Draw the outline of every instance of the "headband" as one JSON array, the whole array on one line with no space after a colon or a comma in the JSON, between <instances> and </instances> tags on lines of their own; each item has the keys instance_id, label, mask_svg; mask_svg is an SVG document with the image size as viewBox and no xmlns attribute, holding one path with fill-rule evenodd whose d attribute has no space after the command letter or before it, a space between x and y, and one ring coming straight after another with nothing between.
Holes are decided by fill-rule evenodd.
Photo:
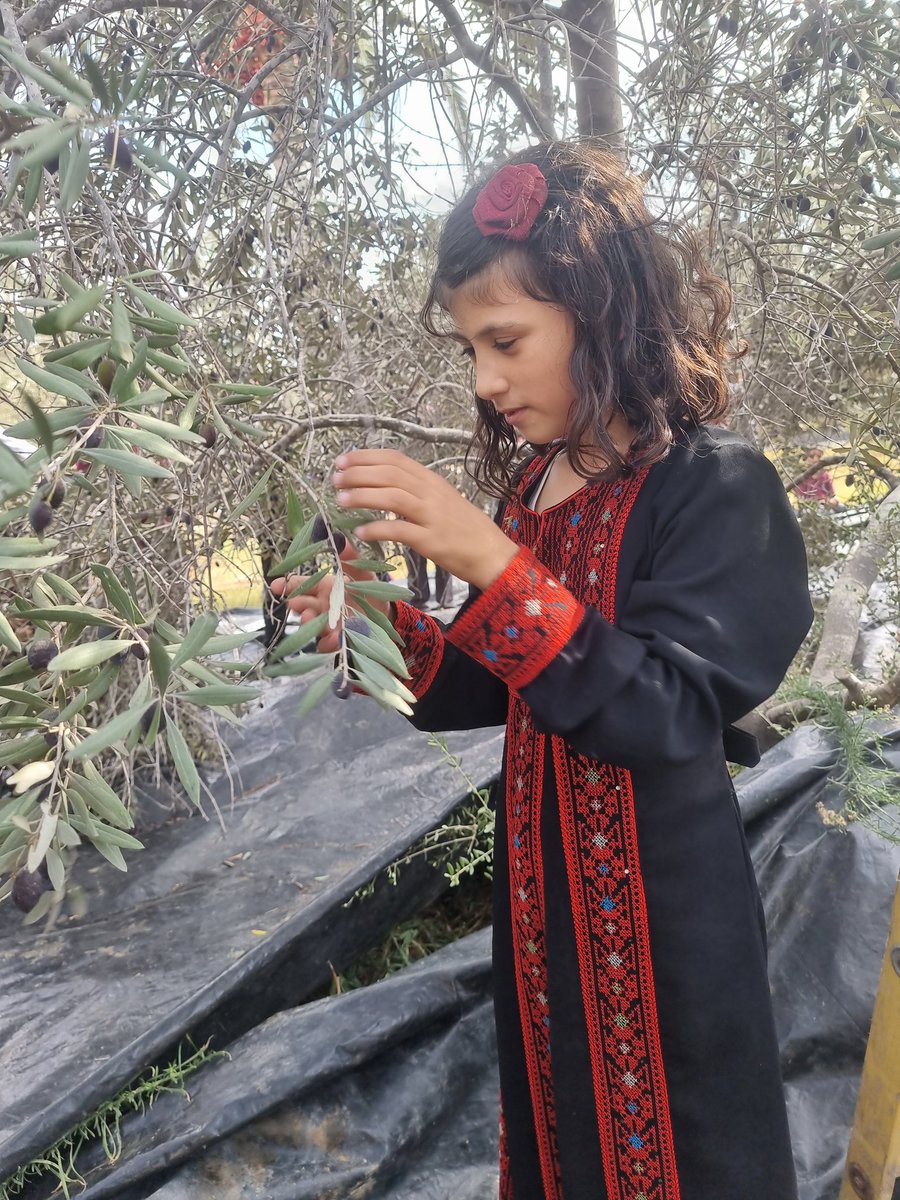
<instances>
[{"instance_id":1,"label":"headband","mask_svg":"<svg viewBox=\"0 0 900 1200\"><path fill-rule=\"evenodd\" d=\"M547 201L548 191L546 179L538 167L530 162L519 165L509 164L500 169L480 191L472 211L472 215L479 230L484 236L499 235L513 241L522 241L526 239L538 215Z\"/></svg>"}]
</instances>

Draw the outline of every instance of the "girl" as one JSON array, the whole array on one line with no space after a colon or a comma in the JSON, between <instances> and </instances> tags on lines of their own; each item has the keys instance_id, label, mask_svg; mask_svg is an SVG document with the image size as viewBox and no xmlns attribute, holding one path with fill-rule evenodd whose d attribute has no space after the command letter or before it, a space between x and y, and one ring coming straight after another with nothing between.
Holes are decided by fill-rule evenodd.
<instances>
[{"instance_id":1,"label":"girl","mask_svg":"<svg viewBox=\"0 0 900 1200\"><path fill-rule=\"evenodd\" d=\"M501 1082L501 1197L540 1200L791 1200L796 1190L767 980L764 920L725 759L752 764L754 743L731 725L776 689L811 622L803 545L777 474L764 456L715 424L725 414L727 288L706 270L692 240L680 233L665 241L644 204L641 187L612 156L588 144L550 143L522 152L459 203L446 223L423 319L432 333L442 315L475 368L474 476L503 501L497 524L437 475L396 451L362 450L341 456L334 479L340 504L395 514L357 529L358 537L402 542L470 583L470 597L448 628L402 602L391 608L418 699L413 723L427 731L507 723L507 737L495 850L495 1006ZM306 619L327 608L329 583L289 604ZM521 440L531 453L516 467ZM333 631L319 649L336 647Z\"/></svg>"}]
</instances>

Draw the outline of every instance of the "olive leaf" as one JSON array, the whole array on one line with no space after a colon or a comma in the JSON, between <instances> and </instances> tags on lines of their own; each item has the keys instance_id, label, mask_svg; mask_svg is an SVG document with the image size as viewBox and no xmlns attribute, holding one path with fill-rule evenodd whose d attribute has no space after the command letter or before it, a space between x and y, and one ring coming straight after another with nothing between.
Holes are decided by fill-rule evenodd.
<instances>
[{"instance_id":1,"label":"olive leaf","mask_svg":"<svg viewBox=\"0 0 900 1200\"><path fill-rule=\"evenodd\" d=\"M170 721L164 734L177 775L189 798L195 806L200 807L200 778L192 756L180 730L174 721Z\"/></svg>"},{"instance_id":2,"label":"olive leaf","mask_svg":"<svg viewBox=\"0 0 900 1200\"><path fill-rule=\"evenodd\" d=\"M141 710L129 708L113 717L104 725L90 734L69 751L70 757L77 760L89 757L125 739L128 735L139 723L143 714Z\"/></svg>"},{"instance_id":3,"label":"olive leaf","mask_svg":"<svg viewBox=\"0 0 900 1200\"><path fill-rule=\"evenodd\" d=\"M297 709L297 716L305 716L314 709L324 698L328 693L331 686L332 677L329 673L310 683L305 692Z\"/></svg>"}]
</instances>

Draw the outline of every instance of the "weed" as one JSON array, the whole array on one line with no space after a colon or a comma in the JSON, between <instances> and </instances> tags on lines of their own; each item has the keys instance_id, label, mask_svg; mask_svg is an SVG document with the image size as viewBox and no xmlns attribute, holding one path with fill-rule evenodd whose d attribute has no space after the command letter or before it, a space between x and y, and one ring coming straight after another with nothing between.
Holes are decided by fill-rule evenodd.
<instances>
[{"instance_id":1,"label":"weed","mask_svg":"<svg viewBox=\"0 0 900 1200\"><path fill-rule=\"evenodd\" d=\"M44 1154L24 1165L0 1183L0 1200L10 1200L21 1193L29 1182L50 1176L57 1181L57 1189L69 1200L72 1187L86 1187L86 1182L79 1172L76 1161L84 1149L99 1142L108 1163L115 1163L122 1154L121 1120L130 1113L145 1110L163 1092L180 1092L187 1096L183 1083L188 1076L207 1063L223 1055L224 1051L211 1051L207 1043L198 1049L190 1045L191 1052L185 1057L185 1044L180 1045L175 1059L163 1068L152 1067L125 1089L100 1107L52 1145Z\"/></svg>"},{"instance_id":2,"label":"weed","mask_svg":"<svg viewBox=\"0 0 900 1200\"><path fill-rule=\"evenodd\" d=\"M833 778L843 792L843 802L839 810L827 809L821 802L817 807L825 824L845 829L849 822L859 821L890 842L900 844L900 820L896 807L900 794L895 776L884 761L882 750L886 740L876 727L877 711L862 710L848 711L840 694L808 684L795 687L794 694L807 700L812 708L812 720L824 731L833 735L840 749L840 770Z\"/></svg>"},{"instance_id":3,"label":"weed","mask_svg":"<svg viewBox=\"0 0 900 1200\"><path fill-rule=\"evenodd\" d=\"M489 924L491 920L491 884L483 874L469 876L459 887L448 891L419 913L395 926L381 944L365 954L342 973L334 975L330 988L321 994L338 994L372 984L404 968L443 947Z\"/></svg>"}]
</instances>

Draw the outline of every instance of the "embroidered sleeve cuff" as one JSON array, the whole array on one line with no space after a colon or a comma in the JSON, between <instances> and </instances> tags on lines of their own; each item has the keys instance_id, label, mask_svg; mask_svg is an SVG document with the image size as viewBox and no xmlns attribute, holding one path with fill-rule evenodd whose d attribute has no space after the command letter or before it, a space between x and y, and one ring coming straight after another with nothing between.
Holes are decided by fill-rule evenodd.
<instances>
[{"instance_id":1,"label":"embroidered sleeve cuff","mask_svg":"<svg viewBox=\"0 0 900 1200\"><path fill-rule=\"evenodd\" d=\"M396 603L395 628L404 640L403 656L411 677L407 684L419 700L431 685L443 659L444 647L444 630L438 622L402 600Z\"/></svg>"},{"instance_id":2,"label":"embroidered sleeve cuff","mask_svg":"<svg viewBox=\"0 0 900 1200\"><path fill-rule=\"evenodd\" d=\"M557 655L568 642L584 616L584 607L537 559L529 549L523 547L505 570L446 632L446 639L505 681L511 690L518 691L529 684Z\"/></svg>"}]
</instances>

